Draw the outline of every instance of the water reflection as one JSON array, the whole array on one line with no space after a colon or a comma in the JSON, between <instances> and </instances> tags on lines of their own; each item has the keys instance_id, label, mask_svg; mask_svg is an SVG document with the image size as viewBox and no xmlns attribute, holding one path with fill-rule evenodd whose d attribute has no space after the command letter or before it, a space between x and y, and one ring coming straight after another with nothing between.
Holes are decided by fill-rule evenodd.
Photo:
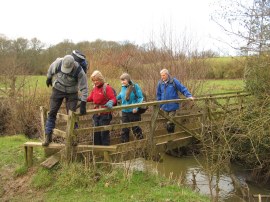
<instances>
[{"instance_id":1,"label":"water reflection","mask_svg":"<svg viewBox=\"0 0 270 202\"><path fill-rule=\"evenodd\" d=\"M198 163L194 157L186 157L178 158L167 155L164 155L163 162L161 163L150 161L146 161L143 159L136 159L131 162L126 162L126 166L134 168L137 170L145 170L157 173L162 176L173 179L178 182L182 184L188 185L193 188L196 181L195 191L196 190L202 194L211 195L208 181L209 182L207 174L203 172ZM264 194L269 195L270 193L269 189L264 188L257 185L248 184L249 190L249 197L242 199L240 193L235 192L232 180L228 174L221 174L219 182L219 201L229 202L258 201L258 198L253 198L252 195L255 194ZM239 167L233 165L233 171L236 177L241 181L245 182L248 173L244 171ZM212 194L215 195L215 184L216 180L214 175L212 182ZM270 201L270 197L266 199L262 199L262 201ZM203 159L199 159L200 162L203 162ZM194 178L196 179L194 182Z\"/></svg>"}]
</instances>

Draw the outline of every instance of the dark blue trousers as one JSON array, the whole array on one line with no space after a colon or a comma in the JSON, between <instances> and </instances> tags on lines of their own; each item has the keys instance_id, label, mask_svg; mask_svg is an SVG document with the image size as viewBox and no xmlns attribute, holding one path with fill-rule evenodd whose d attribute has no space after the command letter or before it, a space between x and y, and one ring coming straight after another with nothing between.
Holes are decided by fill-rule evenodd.
<instances>
[{"instance_id":1,"label":"dark blue trousers","mask_svg":"<svg viewBox=\"0 0 270 202\"><path fill-rule=\"evenodd\" d=\"M94 145L110 145L110 132L107 130L105 131L94 132ZM109 125L111 120L112 120L112 115L110 114L103 114L97 115L99 114L94 114L93 117L94 126L98 126Z\"/></svg>"}]
</instances>

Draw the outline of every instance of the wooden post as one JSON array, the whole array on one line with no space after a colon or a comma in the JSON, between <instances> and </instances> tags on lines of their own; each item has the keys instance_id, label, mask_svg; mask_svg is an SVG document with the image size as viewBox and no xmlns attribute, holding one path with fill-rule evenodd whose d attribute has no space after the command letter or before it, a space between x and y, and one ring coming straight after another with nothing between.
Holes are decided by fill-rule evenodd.
<instances>
[{"instance_id":1,"label":"wooden post","mask_svg":"<svg viewBox=\"0 0 270 202\"><path fill-rule=\"evenodd\" d=\"M103 156L104 154L104 161L106 162L110 162L111 160L109 154L109 152L108 151L104 151Z\"/></svg>"},{"instance_id":2,"label":"wooden post","mask_svg":"<svg viewBox=\"0 0 270 202\"><path fill-rule=\"evenodd\" d=\"M68 117L66 132L66 136L65 153L65 159L67 163L70 163L72 161L73 153L73 149L72 145L74 137L74 126L76 119L75 113L73 111L69 110Z\"/></svg>"},{"instance_id":3,"label":"wooden post","mask_svg":"<svg viewBox=\"0 0 270 202\"><path fill-rule=\"evenodd\" d=\"M45 140L45 125L47 118L47 110L42 106L40 106L40 110L41 120L41 128L42 132L43 140Z\"/></svg>"},{"instance_id":4,"label":"wooden post","mask_svg":"<svg viewBox=\"0 0 270 202\"><path fill-rule=\"evenodd\" d=\"M148 151L147 152L150 156L151 158L154 153L154 148L155 150L154 143L154 136L156 128L156 122L158 115L160 108L159 110L159 105L154 105L153 108L153 113L151 117L150 130L149 136L146 137L147 141L148 148L147 146Z\"/></svg>"},{"instance_id":5,"label":"wooden post","mask_svg":"<svg viewBox=\"0 0 270 202\"><path fill-rule=\"evenodd\" d=\"M25 156L26 164L29 168L30 167L33 165L33 147L26 146L24 147L25 149Z\"/></svg>"}]
</instances>

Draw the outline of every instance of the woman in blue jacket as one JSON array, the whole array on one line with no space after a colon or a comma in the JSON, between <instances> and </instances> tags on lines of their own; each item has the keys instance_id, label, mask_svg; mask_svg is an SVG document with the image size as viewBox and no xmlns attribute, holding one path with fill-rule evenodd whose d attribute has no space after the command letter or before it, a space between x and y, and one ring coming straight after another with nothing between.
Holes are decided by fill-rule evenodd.
<instances>
[{"instance_id":1,"label":"woman in blue jacket","mask_svg":"<svg viewBox=\"0 0 270 202\"><path fill-rule=\"evenodd\" d=\"M180 81L175 78L171 77L168 70L167 69L163 69L160 71L161 79L158 83L156 96L158 101L165 100L179 99L178 91L180 92L187 98L193 99L192 95L188 90ZM160 110L163 110L168 115L172 117L174 117L176 113L176 110L178 110L180 106L179 103L166 103L168 104L164 104L160 105ZM167 122L167 129L168 133L173 133L176 125L170 122Z\"/></svg>"},{"instance_id":2,"label":"woman in blue jacket","mask_svg":"<svg viewBox=\"0 0 270 202\"><path fill-rule=\"evenodd\" d=\"M138 84L134 83L131 79L130 75L126 73L123 73L120 77L121 82L122 86L121 91L117 96L117 100L121 100L121 105L127 105L131 104L142 103L143 101L143 96L142 91ZM138 108L130 108L128 109L123 109L122 112L122 123L127 123L132 122L141 121L141 115L136 112L138 112ZM129 135L130 129L128 128L123 128L121 134L121 141L122 143L127 142L129 142ZM139 126L135 126L131 128L137 140L138 139L142 139L143 137L142 130Z\"/></svg>"}]
</instances>

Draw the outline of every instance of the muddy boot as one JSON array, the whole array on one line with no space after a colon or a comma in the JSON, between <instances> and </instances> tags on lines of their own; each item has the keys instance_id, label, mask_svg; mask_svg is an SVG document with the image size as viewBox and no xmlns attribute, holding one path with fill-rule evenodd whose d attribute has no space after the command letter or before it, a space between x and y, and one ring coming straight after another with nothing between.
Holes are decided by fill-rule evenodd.
<instances>
[{"instance_id":1,"label":"muddy boot","mask_svg":"<svg viewBox=\"0 0 270 202\"><path fill-rule=\"evenodd\" d=\"M45 136L45 142L42 143L42 146L48 146L52 141L52 134L45 134L46 138Z\"/></svg>"},{"instance_id":2,"label":"muddy boot","mask_svg":"<svg viewBox=\"0 0 270 202\"><path fill-rule=\"evenodd\" d=\"M166 128L169 134L170 133L174 133L175 129L175 124L171 123L167 123L167 127Z\"/></svg>"}]
</instances>

